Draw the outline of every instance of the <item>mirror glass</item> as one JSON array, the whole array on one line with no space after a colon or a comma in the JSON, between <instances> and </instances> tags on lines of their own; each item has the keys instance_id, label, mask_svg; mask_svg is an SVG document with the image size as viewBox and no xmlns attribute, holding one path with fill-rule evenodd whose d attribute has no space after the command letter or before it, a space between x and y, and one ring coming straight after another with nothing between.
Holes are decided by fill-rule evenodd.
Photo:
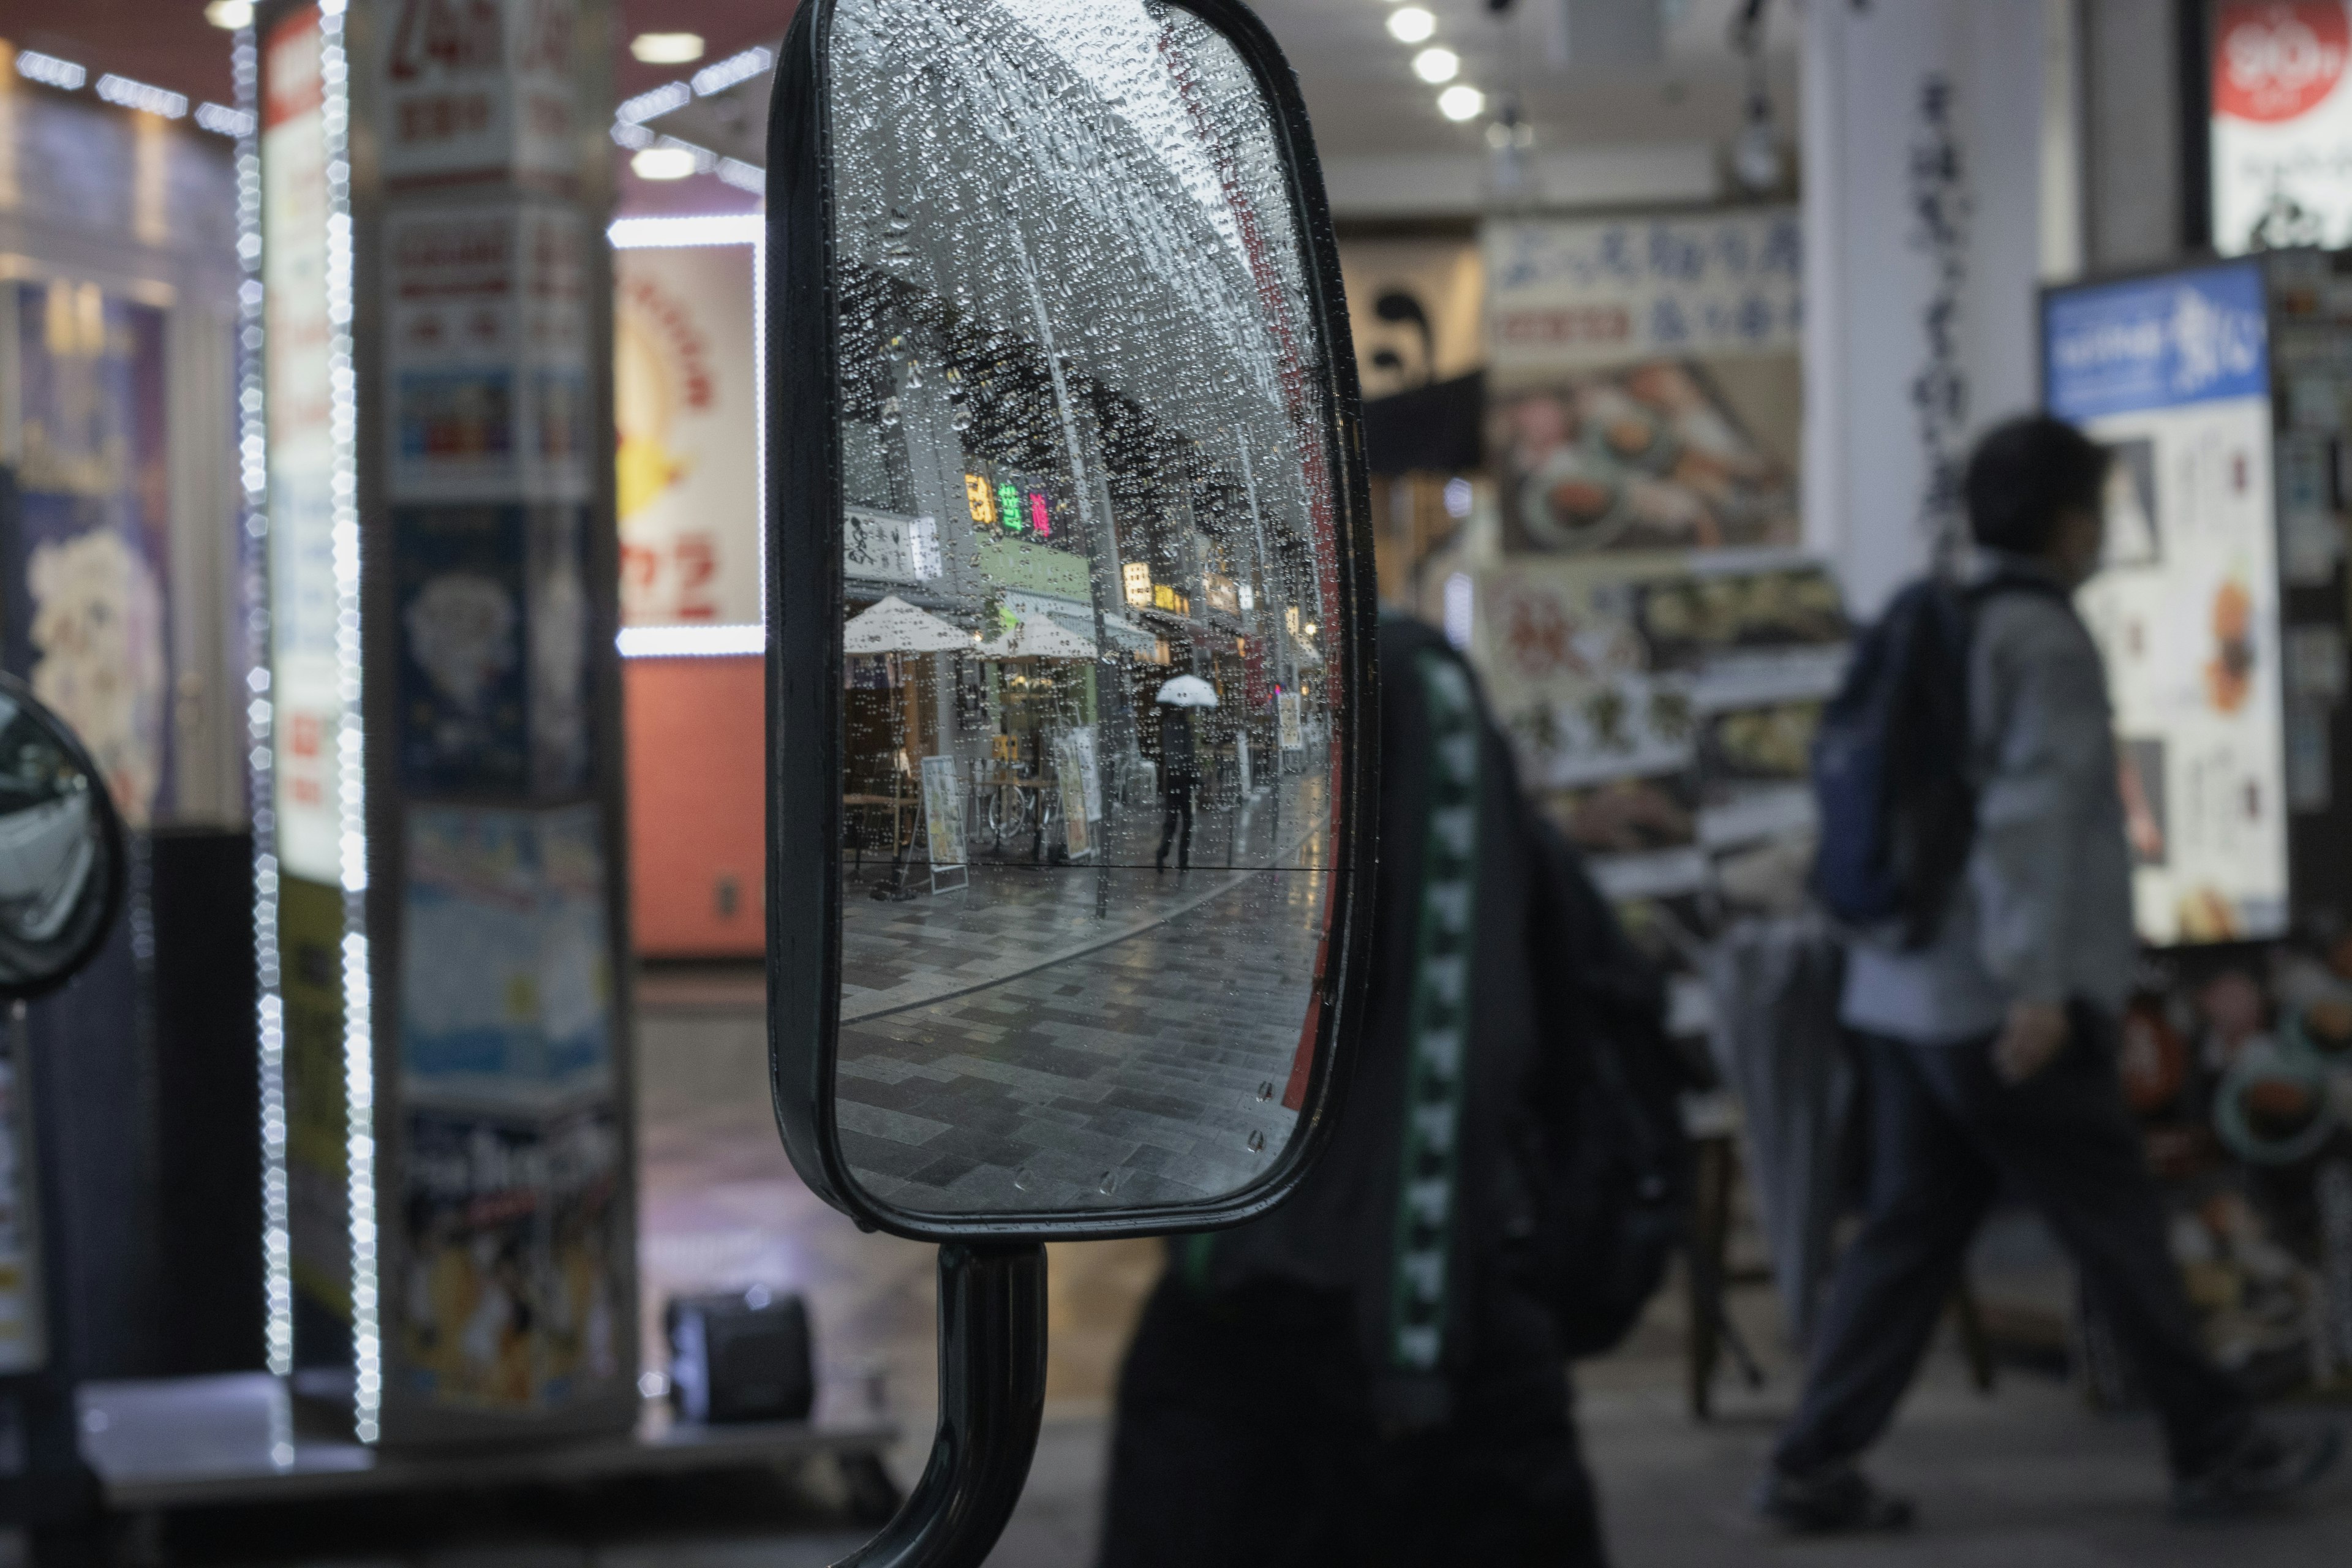
<instances>
[{"instance_id":1,"label":"mirror glass","mask_svg":"<svg viewBox=\"0 0 2352 1568\"><path fill-rule=\"evenodd\" d=\"M1191 12L1152 0L839 0L828 44L845 575L842 993L835 1110L849 1165L872 1194L904 1210L949 1214L1097 1212L1227 1196L1272 1169L1297 1123L1331 847L1338 546L1327 350L1275 121L1239 52Z\"/></svg>"},{"instance_id":2,"label":"mirror glass","mask_svg":"<svg viewBox=\"0 0 2352 1568\"><path fill-rule=\"evenodd\" d=\"M70 977L92 953L110 919L121 867L119 830L100 781L62 721L13 681L0 684L0 999L34 995Z\"/></svg>"}]
</instances>

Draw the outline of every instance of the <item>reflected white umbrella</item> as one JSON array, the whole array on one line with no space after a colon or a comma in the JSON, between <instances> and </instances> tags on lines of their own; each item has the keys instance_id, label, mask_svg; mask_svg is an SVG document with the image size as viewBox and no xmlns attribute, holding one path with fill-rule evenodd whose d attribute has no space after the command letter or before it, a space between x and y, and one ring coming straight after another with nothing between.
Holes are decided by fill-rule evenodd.
<instances>
[{"instance_id":1,"label":"reflected white umbrella","mask_svg":"<svg viewBox=\"0 0 2352 1568\"><path fill-rule=\"evenodd\" d=\"M852 655L970 651L974 647L972 635L893 595L887 596L846 622L844 630L844 652Z\"/></svg>"},{"instance_id":2,"label":"reflected white umbrella","mask_svg":"<svg viewBox=\"0 0 2352 1568\"><path fill-rule=\"evenodd\" d=\"M1173 679L1161 685L1154 700L1159 704L1191 708L1217 709L1219 701L1216 692L1207 682L1196 676L1183 675Z\"/></svg>"}]
</instances>

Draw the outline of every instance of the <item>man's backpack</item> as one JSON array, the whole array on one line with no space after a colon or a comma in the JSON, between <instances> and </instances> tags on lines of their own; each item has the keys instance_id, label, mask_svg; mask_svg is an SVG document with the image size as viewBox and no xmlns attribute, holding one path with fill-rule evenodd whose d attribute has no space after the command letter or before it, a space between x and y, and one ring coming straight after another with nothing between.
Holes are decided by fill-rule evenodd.
<instances>
[{"instance_id":1,"label":"man's backpack","mask_svg":"<svg viewBox=\"0 0 2352 1568\"><path fill-rule=\"evenodd\" d=\"M1857 930L1896 925L1902 947L1919 948L1932 939L1965 868L1975 832L1976 799L1969 771L1969 649L1975 616L1987 598L2009 591L2038 593L2065 602L2066 591L2053 580L2003 573L1965 588L1939 575L1924 578L1904 588L1857 641L1843 683L1824 710L1812 746L1811 776L1821 826L1810 887L1820 902L1838 921Z\"/></svg>"},{"instance_id":2,"label":"man's backpack","mask_svg":"<svg viewBox=\"0 0 2352 1568\"><path fill-rule=\"evenodd\" d=\"M1680 1098L1698 1072L1668 1037L1664 977L1628 938L1576 852L1549 823L1538 823L1539 890L1530 929L1534 973L1549 980L1540 1014L1542 1066L1536 1100L1537 1273L1568 1356L1580 1359L1612 1350L1632 1330L1685 1240L1694 1181L1692 1152L1681 1122Z\"/></svg>"}]
</instances>

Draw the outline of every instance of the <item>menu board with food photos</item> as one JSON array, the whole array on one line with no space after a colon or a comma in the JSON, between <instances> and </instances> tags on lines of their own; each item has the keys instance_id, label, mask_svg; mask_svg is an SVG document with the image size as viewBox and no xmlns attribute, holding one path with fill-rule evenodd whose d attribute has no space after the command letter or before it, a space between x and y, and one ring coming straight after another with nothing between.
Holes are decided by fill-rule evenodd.
<instances>
[{"instance_id":1,"label":"menu board with food photos","mask_svg":"<svg viewBox=\"0 0 2352 1568\"><path fill-rule=\"evenodd\" d=\"M1791 911L1802 905L1816 821L1808 778L1811 742L1823 704L1842 677L1852 634L1836 584L1822 563L1783 550L1520 559L1475 583L1472 651L1499 722L1512 741L1523 784L1581 851L1638 942L1679 970L1730 914Z\"/></svg>"},{"instance_id":2,"label":"menu board with food photos","mask_svg":"<svg viewBox=\"0 0 2352 1568\"><path fill-rule=\"evenodd\" d=\"M2347 711L2347 437L2352 417L2352 254L2279 249L2257 258L2049 290L2042 302L2046 402L2110 451L2103 566L2077 598L2106 665L2134 873L2137 925L2149 946L2122 1026L2117 1068L2174 1212L2168 1236L2210 1347L2252 1385L2278 1394L2307 1383L2352 1391L2352 820L2336 786L2352 744Z\"/></svg>"},{"instance_id":3,"label":"menu board with food photos","mask_svg":"<svg viewBox=\"0 0 2352 1568\"><path fill-rule=\"evenodd\" d=\"M2271 938L2285 934L2289 919L2288 818L2297 795L2313 804L2326 784L2290 789L2282 686L2282 614L2270 357L2263 266L2248 261L2051 291L2043 304L2049 405L2110 448L2105 561L2077 601L2106 662L2134 860L2136 920L2142 938L2159 945Z\"/></svg>"}]
</instances>

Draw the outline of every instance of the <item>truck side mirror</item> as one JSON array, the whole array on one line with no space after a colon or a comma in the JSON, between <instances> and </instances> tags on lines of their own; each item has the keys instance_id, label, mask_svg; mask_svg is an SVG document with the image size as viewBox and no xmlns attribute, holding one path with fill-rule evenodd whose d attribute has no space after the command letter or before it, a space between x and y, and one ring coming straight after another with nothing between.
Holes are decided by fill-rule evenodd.
<instances>
[{"instance_id":1,"label":"truck side mirror","mask_svg":"<svg viewBox=\"0 0 2352 1568\"><path fill-rule=\"evenodd\" d=\"M942 1419L930 1472L865 1563L979 1561L1019 1493L1042 1400L1042 1241L1207 1229L1260 1214L1297 1183L1328 1127L1362 989L1374 845L1373 589L1354 370L1331 229L1297 86L1268 34L1234 0L810 0L785 41L770 129L770 997L774 1108L790 1157L814 1190L867 1226L942 1243Z\"/></svg>"}]
</instances>

